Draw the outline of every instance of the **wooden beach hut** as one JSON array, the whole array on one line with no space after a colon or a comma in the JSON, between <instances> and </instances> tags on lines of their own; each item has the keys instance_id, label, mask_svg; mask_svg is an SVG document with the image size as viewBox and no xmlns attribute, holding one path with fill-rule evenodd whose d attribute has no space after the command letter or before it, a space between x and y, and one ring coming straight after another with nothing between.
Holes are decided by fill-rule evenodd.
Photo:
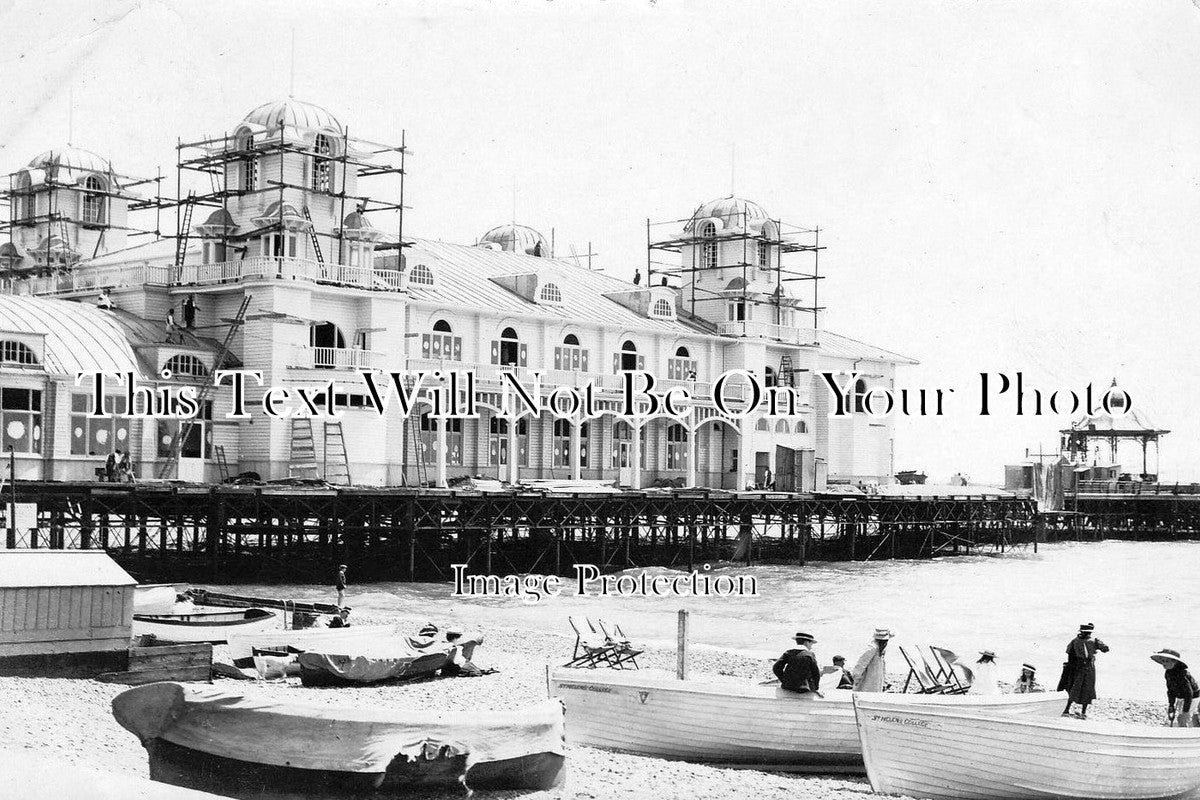
<instances>
[{"instance_id":1,"label":"wooden beach hut","mask_svg":"<svg viewBox=\"0 0 1200 800\"><path fill-rule=\"evenodd\" d=\"M136 581L103 551L0 550L0 669L14 667L87 665L124 667L130 642Z\"/></svg>"}]
</instances>

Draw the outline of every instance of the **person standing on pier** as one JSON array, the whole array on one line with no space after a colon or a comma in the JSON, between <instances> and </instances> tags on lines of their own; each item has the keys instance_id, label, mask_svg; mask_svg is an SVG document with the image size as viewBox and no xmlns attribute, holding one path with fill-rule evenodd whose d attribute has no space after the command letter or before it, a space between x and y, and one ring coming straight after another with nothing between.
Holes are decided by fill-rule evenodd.
<instances>
[{"instance_id":1,"label":"person standing on pier","mask_svg":"<svg viewBox=\"0 0 1200 800\"><path fill-rule=\"evenodd\" d=\"M1109 652L1109 647L1097 638L1092 638L1095 627L1091 622L1080 626L1077 636L1066 647L1067 661L1064 676L1069 694L1068 700L1062 716L1069 716L1072 704L1081 705L1080 718L1085 720L1088 705L1096 698L1095 686L1096 682L1095 657L1096 652Z\"/></svg>"},{"instance_id":2,"label":"person standing on pier","mask_svg":"<svg viewBox=\"0 0 1200 800\"><path fill-rule=\"evenodd\" d=\"M865 692L880 692L884 691L887 674L885 652L889 641L893 636L889 629L875 629L872 646L862 654L852 672L854 680L854 690Z\"/></svg>"},{"instance_id":3,"label":"person standing on pier","mask_svg":"<svg viewBox=\"0 0 1200 800\"><path fill-rule=\"evenodd\" d=\"M773 671L783 689L801 694L815 693L820 696L819 690L821 671L811 647L815 642L815 638L808 633L798 632L794 637L797 647L786 651L773 665Z\"/></svg>"},{"instance_id":4,"label":"person standing on pier","mask_svg":"<svg viewBox=\"0 0 1200 800\"><path fill-rule=\"evenodd\" d=\"M1200 687L1189 671L1186 663L1182 661L1178 651L1165 648L1149 657L1163 666L1168 698L1168 725L1172 727L1197 727L1196 719L1197 699L1200 699Z\"/></svg>"},{"instance_id":5,"label":"person standing on pier","mask_svg":"<svg viewBox=\"0 0 1200 800\"><path fill-rule=\"evenodd\" d=\"M343 606L344 596L346 585L346 577L347 565L341 564L338 568L335 584L335 588L337 593L337 600L336 604L339 608Z\"/></svg>"}]
</instances>

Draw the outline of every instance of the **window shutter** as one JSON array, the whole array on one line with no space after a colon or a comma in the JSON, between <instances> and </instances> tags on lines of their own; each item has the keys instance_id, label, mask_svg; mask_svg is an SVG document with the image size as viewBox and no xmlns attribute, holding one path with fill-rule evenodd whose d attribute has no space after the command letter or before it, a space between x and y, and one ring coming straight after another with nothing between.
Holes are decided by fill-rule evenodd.
<instances>
[{"instance_id":1,"label":"window shutter","mask_svg":"<svg viewBox=\"0 0 1200 800\"><path fill-rule=\"evenodd\" d=\"M640 371L644 371L645 367L645 361L644 356L639 355L637 358L637 369Z\"/></svg>"},{"instance_id":2,"label":"window shutter","mask_svg":"<svg viewBox=\"0 0 1200 800\"><path fill-rule=\"evenodd\" d=\"M432 358L440 358L442 354L442 337L440 335L432 337Z\"/></svg>"},{"instance_id":3,"label":"window shutter","mask_svg":"<svg viewBox=\"0 0 1200 800\"><path fill-rule=\"evenodd\" d=\"M579 361L580 365L580 369L585 372L588 371L588 351L583 349L580 353L580 357Z\"/></svg>"},{"instance_id":4,"label":"window shutter","mask_svg":"<svg viewBox=\"0 0 1200 800\"><path fill-rule=\"evenodd\" d=\"M518 365L523 367L527 365L527 345L521 344L519 348L519 354Z\"/></svg>"},{"instance_id":5,"label":"window shutter","mask_svg":"<svg viewBox=\"0 0 1200 800\"><path fill-rule=\"evenodd\" d=\"M453 337L453 356L454 360L462 360L462 337Z\"/></svg>"},{"instance_id":6,"label":"window shutter","mask_svg":"<svg viewBox=\"0 0 1200 800\"><path fill-rule=\"evenodd\" d=\"M429 334L423 334L421 342L422 346L422 357L426 358L430 358L431 347L430 336Z\"/></svg>"},{"instance_id":7,"label":"window shutter","mask_svg":"<svg viewBox=\"0 0 1200 800\"><path fill-rule=\"evenodd\" d=\"M677 380L677 359L670 359L668 362L668 369L667 378L670 380Z\"/></svg>"},{"instance_id":8,"label":"window shutter","mask_svg":"<svg viewBox=\"0 0 1200 800\"><path fill-rule=\"evenodd\" d=\"M499 364L500 350L500 342L494 339L491 343L491 364Z\"/></svg>"},{"instance_id":9,"label":"window shutter","mask_svg":"<svg viewBox=\"0 0 1200 800\"><path fill-rule=\"evenodd\" d=\"M554 369L558 370L562 370L562 364L563 348L559 347L554 347Z\"/></svg>"}]
</instances>

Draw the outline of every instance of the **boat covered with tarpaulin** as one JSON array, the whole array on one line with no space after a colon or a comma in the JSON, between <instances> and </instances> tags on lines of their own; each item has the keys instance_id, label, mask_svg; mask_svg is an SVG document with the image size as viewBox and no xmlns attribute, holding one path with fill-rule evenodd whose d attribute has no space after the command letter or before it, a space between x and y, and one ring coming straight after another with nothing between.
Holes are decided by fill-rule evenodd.
<instances>
[{"instance_id":1,"label":"boat covered with tarpaulin","mask_svg":"<svg viewBox=\"0 0 1200 800\"><path fill-rule=\"evenodd\" d=\"M164 682L129 689L112 700L115 720L138 738L148 751L151 779L246 800L290 796L351 797L373 792L380 797L422 787L465 786L469 789L546 790L562 784L566 774L562 705L552 700L517 710L446 715L379 708L355 708L342 705L308 705L247 696L212 686Z\"/></svg>"},{"instance_id":2,"label":"boat covered with tarpaulin","mask_svg":"<svg viewBox=\"0 0 1200 800\"><path fill-rule=\"evenodd\" d=\"M441 642L421 648L415 648L406 636L389 636L314 646L297 656L302 684L306 686L330 686L360 685L390 681L409 681L431 676L451 662L456 648L466 642L452 644Z\"/></svg>"}]
</instances>

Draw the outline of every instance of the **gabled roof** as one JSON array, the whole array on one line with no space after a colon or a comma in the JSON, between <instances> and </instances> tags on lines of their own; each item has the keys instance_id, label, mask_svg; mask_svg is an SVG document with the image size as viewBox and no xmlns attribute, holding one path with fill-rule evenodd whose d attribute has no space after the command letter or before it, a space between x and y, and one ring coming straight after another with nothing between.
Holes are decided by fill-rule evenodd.
<instances>
[{"instance_id":1,"label":"gabled roof","mask_svg":"<svg viewBox=\"0 0 1200 800\"><path fill-rule=\"evenodd\" d=\"M0 588L95 586L134 586L137 582L103 551L37 549L33 550L0 550Z\"/></svg>"},{"instance_id":2,"label":"gabled roof","mask_svg":"<svg viewBox=\"0 0 1200 800\"><path fill-rule=\"evenodd\" d=\"M821 352L827 356L855 359L871 360L910 365L917 365L919 361L903 355L830 331L822 329L818 333L818 340Z\"/></svg>"}]
</instances>

